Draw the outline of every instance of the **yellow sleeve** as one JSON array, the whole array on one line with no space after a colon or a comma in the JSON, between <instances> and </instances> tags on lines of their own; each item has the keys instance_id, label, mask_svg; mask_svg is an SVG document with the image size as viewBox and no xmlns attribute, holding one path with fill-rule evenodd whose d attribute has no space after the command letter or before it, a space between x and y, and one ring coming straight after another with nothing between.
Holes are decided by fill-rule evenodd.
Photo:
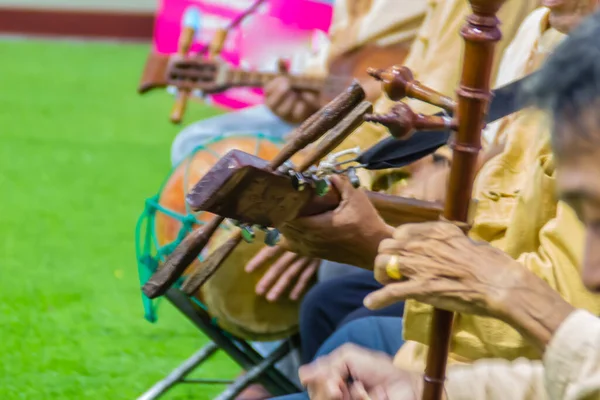
<instances>
[{"instance_id":1,"label":"yellow sleeve","mask_svg":"<svg viewBox=\"0 0 600 400\"><path fill-rule=\"evenodd\" d=\"M582 263L584 239L584 228L572 209L563 202L559 202L556 211L556 216L545 224L539 232L539 246L537 251L522 253L517 259L524 267L545 281L568 302L577 308L584 309L596 314L600 313L600 297L589 292L582 283L580 273L580 267ZM483 345L486 349L486 353L511 359L522 357L536 359L540 357L537 351L509 325L494 319L468 315L459 315L460 326L468 329L457 331L454 339L456 344L453 352L465 355L472 359L479 358L473 353L473 348ZM523 227L527 222L523 221Z\"/></svg>"},{"instance_id":2,"label":"yellow sleeve","mask_svg":"<svg viewBox=\"0 0 600 400\"><path fill-rule=\"evenodd\" d=\"M600 312L599 297L589 292L584 286L581 280L580 270L583 260L583 251L585 231L583 226L572 209L563 202L558 202L556 218L548 222L539 233L540 246L538 252L525 253L516 259L526 268L543 279L567 301L578 308L583 308L596 313Z\"/></svg>"}]
</instances>

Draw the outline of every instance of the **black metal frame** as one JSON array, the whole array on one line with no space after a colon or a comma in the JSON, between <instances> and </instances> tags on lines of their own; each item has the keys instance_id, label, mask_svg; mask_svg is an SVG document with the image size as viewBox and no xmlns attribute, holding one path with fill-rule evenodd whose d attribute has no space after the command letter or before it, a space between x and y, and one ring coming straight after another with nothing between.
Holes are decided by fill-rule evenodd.
<instances>
[{"instance_id":1,"label":"black metal frame","mask_svg":"<svg viewBox=\"0 0 600 400\"><path fill-rule=\"evenodd\" d=\"M274 397L298 392L302 390L275 368L275 364L299 346L299 339L297 335L291 337L266 357L262 356L248 343L225 332L213 323L209 314L193 304L192 300L176 288L171 288L165 295L169 302L182 313L212 341L195 353L187 360L138 398L138 400L152 400L157 399L175 385L181 383L210 384L231 384L216 399L221 400L232 400L242 392L245 388L254 383L261 383ZM187 375L210 358L218 350L222 350L247 372L235 380L209 379L186 379Z\"/></svg>"}]
</instances>

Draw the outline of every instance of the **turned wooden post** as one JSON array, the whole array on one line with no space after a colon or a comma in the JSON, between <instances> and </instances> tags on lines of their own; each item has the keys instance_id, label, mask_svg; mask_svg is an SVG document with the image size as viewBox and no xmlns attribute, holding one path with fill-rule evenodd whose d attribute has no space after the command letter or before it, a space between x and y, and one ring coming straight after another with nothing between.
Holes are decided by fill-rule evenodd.
<instances>
[{"instance_id":1,"label":"turned wooden post","mask_svg":"<svg viewBox=\"0 0 600 400\"><path fill-rule=\"evenodd\" d=\"M461 31L461 35L465 42L465 49L461 81L458 91L457 112L458 126L454 140L451 144L453 155L450 177L444 212L445 219L462 223L468 223L469 208L476 171L478 154L481 148L481 132L485 123L485 117L491 97L491 77L496 43L502 38L496 14L505 0L469 0L473 11ZM423 395L423 400L438 400L442 399L449 346L453 320L453 313L435 309L431 326Z\"/></svg>"}]
</instances>

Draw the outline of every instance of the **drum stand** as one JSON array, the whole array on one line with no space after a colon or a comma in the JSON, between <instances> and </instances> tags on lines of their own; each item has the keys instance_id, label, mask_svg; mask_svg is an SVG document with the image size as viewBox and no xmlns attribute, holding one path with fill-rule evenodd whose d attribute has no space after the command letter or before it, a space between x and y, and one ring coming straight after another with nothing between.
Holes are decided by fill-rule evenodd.
<instances>
[{"instance_id":1,"label":"drum stand","mask_svg":"<svg viewBox=\"0 0 600 400\"><path fill-rule=\"evenodd\" d=\"M274 397L298 392L302 390L275 368L275 364L297 347L299 342L297 336L293 336L266 357L262 356L249 344L226 333L212 323L211 318L205 311L194 306L189 298L178 289L172 287L164 296L197 327L210 338L211 342L205 346L138 398L138 400L152 400L157 399L175 385L181 383L212 384L231 384L215 399L220 400L234 400L245 388L254 383L261 383ZM247 372L235 380L205 379L185 379L191 372L209 359L219 349L224 351Z\"/></svg>"}]
</instances>

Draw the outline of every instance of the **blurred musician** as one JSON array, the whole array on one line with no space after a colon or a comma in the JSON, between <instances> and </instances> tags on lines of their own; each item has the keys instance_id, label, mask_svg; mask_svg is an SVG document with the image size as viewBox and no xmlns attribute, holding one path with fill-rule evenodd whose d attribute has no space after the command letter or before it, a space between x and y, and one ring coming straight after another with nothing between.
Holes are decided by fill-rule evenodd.
<instances>
[{"instance_id":1,"label":"blurred musician","mask_svg":"<svg viewBox=\"0 0 600 400\"><path fill-rule=\"evenodd\" d=\"M413 41L425 15L427 0L336 0L334 4L333 19L330 29L330 42L328 47L320 49L320 53L309 63L306 73L321 76L327 75L329 64L338 57L364 48L369 45L386 46L395 45L408 47ZM281 137L288 133L298 124L302 122L317 110L319 106L318 96L314 92L291 90L289 79L283 76L269 83L265 88L265 105L255 107L211 118L192 124L179 133L172 145L171 154L172 164L177 164L197 146L208 138L232 131L253 131L269 135ZM379 95L379 85L373 82L366 88L370 98L375 100Z\"/></svg>"}]
</instances>

